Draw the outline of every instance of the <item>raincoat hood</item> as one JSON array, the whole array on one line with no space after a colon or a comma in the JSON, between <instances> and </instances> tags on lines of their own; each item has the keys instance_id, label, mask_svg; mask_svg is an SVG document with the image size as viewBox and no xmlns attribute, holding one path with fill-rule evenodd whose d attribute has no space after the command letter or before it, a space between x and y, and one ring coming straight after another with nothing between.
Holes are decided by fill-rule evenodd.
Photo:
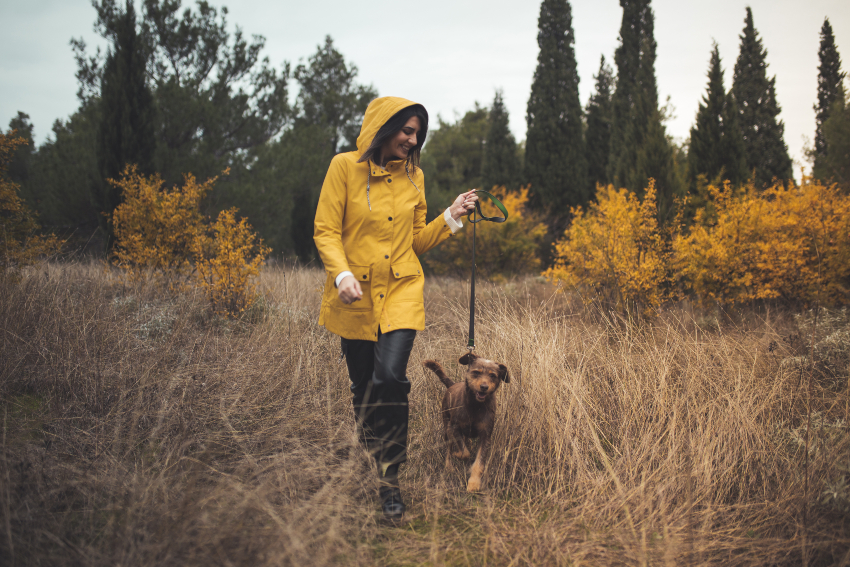
<instances>
[{"instance_id":1,"label":"raincoat hood","mask_svg":"<svg viewBox=\"0 0 850 567\"><path fill-rule=\"evenodd\" d=\"M359 154L362 155L368 149L377 133L390 118L402 109L419 104L403 98L397 97L382 97L374 100L368 105L356 144Z\"/></svg>"}]
</instances>

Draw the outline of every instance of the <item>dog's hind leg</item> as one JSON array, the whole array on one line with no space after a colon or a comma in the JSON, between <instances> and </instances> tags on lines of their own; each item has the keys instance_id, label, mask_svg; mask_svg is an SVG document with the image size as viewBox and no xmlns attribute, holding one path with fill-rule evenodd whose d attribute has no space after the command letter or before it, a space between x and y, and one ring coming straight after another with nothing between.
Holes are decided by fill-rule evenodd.
<instances>
[{"instance_id":1,"label":"dog's hind leg","mask_svg":"<svg viewBox=\"0 0 850 567\"><path fill-rule=\"evenodd\" d=\"M444 431L444 436L446 451L446 463L449 464L449 456L452 455L460 459L468 459L471 455L466 445L463 435L453 427L447 425Z\"/></svg>"},{"instance_id":2,"label":"dog's hind leg","mask_svg":"<svg viewBox=\"0 0 850 567\"><path fill-rule=\"evenodd\" d=\"M453 431L454 444L457 450L452 453L455 457L461 459L465 460L470 458L471 454L469 450L466 445L465 439L459 432Z\"/></svg>"},{"instance_id":3,"label":"dog's hind leg","mask_svg":"<svg viewBox=\"0 0 850 567\"><path fill-rule=\"evenodd\" d=\"M452 438L451 438L448 426L445 426L443 432L443 437L445 452L445 463L444 467L446 470L449 468L451 461L451 457L453 449Z\"/></svg>"}]
</instances>

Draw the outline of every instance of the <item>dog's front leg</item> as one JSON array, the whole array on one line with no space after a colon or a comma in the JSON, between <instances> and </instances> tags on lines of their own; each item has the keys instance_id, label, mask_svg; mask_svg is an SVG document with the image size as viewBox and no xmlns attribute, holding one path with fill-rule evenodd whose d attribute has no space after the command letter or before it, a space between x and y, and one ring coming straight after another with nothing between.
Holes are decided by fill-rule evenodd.
<instances>
[{"instance_id":1,"label":"dog's front leg","mask_svg":"<svg viewBox=\"0 0 850 567\"><path fill-rule=\"evenodd\" d=\"M485 472L486 462L489 450L490 436L489 431L480 431L479 436L479 445L476 457L470 471L470 476L467 487L467 492L476 492L481 490L481 480L482 476Z\"/></svg>"}]
</instances>

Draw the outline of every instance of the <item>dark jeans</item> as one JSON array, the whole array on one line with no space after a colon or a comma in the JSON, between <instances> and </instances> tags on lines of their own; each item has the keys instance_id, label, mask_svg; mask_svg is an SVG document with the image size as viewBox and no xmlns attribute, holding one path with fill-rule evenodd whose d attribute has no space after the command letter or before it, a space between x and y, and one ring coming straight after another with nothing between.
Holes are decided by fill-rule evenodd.
<instances>
[{"instance_id":1,"label":"dark jeans","mask_svg":"<svg viewBox=\"0 0 850 567\"><path fill-rule=\"evenodd\" d=\"M412 386L406 376L406 368L416 334L415 330L401 329L384 334L379 333L377 342L362 340L341 339L342 352L345 356L351 382L352 399L361 439L380 464L394 464L406 461L408 420L409 416L408 395Z\"/></svg>"}]
</instances>

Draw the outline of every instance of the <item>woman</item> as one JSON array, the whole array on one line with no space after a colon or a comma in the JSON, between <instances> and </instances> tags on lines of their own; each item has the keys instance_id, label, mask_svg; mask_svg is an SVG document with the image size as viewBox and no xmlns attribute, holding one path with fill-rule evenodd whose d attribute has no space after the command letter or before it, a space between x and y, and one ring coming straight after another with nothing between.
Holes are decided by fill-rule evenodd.
<instances>
[{"instance_id":1,"label":"woman","mask_svg":"<svg viewBox=\"0 0 850 567\"><path fill-rule=\"evenodd\" d=\"M373 100L367 108L355 151L334 156L323 185L316 213L314 239L327 273L319 323L340 337L349 372L354 408L361 439L376 459L381 480L379 493L385 518L398 521L405 511L398 484L398 466L406 460L409 382L405 372L417 329L424 330L423 271L417 257L445 240L463 226L459 218L472 209L477 198L472 191L460 195L444 214L427 224L423 174L419 166L419 156L427 134L428 116L423 106L402 98L386 97Z\"/></svg>"}]
</instances>

